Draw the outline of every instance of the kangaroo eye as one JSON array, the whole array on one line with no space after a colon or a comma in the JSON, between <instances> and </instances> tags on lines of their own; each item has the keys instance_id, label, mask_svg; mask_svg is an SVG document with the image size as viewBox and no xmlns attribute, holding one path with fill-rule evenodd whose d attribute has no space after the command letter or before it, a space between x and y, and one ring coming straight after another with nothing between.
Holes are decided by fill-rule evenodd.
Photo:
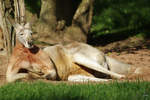
<instances>
[{"instance_id":1,"label":"kangaroo eye","mask_svg":"<svg viewBox=\"0 0 150 100\"><path fill-rule=\"evenodd\" d=\"M31 32L30 30L30 34L33 34L32 30Z\"/></svg>"},{"instance_id":2,"label":"kangaroo eye","mask_svg":"<svg viewBox=\"0 0 150 100\"><path fill-rule=\"evenodd\" d=\"M22 35L23 35L23 33L19 34Z\"/></svg>"}]
</instances>

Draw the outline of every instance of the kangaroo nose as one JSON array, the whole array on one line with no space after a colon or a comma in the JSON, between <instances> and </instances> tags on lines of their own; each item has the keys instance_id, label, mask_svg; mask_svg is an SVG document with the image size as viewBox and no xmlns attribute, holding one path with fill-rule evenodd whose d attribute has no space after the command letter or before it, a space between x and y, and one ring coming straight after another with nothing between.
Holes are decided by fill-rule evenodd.
<instances>
[{"instance_id":1,"label":"kangaroo nose","mask_svg":"<svg viewBox=\"0 0 150 100\"><path fill-rule=\"evenodd\" d=\"M32 42L28 42L29 46L32 47L33 43Z\"/></svg>"}]
</instances>

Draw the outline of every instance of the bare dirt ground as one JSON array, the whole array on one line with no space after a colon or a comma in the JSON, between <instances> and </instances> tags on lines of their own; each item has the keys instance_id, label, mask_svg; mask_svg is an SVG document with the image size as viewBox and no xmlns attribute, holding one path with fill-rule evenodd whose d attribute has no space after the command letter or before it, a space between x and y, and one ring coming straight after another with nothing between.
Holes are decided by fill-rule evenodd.
<instances>
[{"instance_id":1,"label":"bare dirt ground","mask_svg":"<svg viewBox=\"0 0 150 100\"><path fill-rule=\"evenodd\" d=\"M96 47L101 50L106 53L105 54L121 61L132 65L132 70L130 74L128 75L128 79L135 79L135 77L137 78L137 74L136 76L131 73L137 68L139 68L139 70L137 70L136 69L137 73L143 72L145 73L141 75L140 73L138 76L139 76L148 81L150 81L150 40L144 40L137 38L133 37L122 41L118 41L113 43L111 43L102 47ZM0 85L4 84L6 83L5 79L5 75L7 68L7 56L5 52L4 51L0 51ZM138 71L140 70L140 72Z\"/></svg>"},{"instance_id":2,"label":"bare dirt ground","mask_svg":"<svg viewBox=\"0 0 150 100\"><path fill-rule=\"evenodd\" d=\"M129 38L125 40L112 43L111 43L107 45L102 47L97 47L101 50L107 55L121 61L132 65L132 67L131 72L127 75L127 79L133 80L136 79L142 79L148 81L150 81L150 40L134 37L130 37L132 38ZM133 74L134 71L137 74Z\"/></svg>"}]
</instances>

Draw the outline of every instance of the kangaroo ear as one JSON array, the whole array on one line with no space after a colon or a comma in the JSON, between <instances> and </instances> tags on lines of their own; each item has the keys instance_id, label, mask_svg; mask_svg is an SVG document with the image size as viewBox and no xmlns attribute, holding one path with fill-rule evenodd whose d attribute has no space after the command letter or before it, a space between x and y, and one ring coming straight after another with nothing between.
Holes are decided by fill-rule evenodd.
<instances>
[{"instance_id":1,"label":"kangaroo ear","mask_svg":"<svg viewBox=\"0 0 150 100\"><path fill-rule=\"evenodd\" d=\"M22 29L22 26L19 24L17 23L13 25L15 30L16 31L20 31L18 30Z\"/></svg>"},{"instance_id":2,"label":"kangaroo ear","mask_svg":"<svg viewBox=\"0 0 150 100\"><path fill-rule=\"evenodd\" d=\"M28 23L26 23L24 27L27 28L31 28L29 21Z\"/></svg>"}]
</instances>

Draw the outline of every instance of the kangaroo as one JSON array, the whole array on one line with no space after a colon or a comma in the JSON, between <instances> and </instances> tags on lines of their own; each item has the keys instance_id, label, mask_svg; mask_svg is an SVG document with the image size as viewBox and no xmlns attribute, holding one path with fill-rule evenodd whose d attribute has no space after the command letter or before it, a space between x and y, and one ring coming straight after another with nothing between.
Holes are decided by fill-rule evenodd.
<instances>
[{"instance_id":1,"label":"kangaroo","mask_svg":"<svg viewBox=\"0 0 150 100\"><path fill-rule=\"evenodd\" d=\"M110 79L106 79L98 78L102 76L100 74L97 78L95 74L95 72L100 72L104 74L109 75L117 79L124 78L126 73L130 70L130 65L126 64L125 64L114 59L104 55L102 52L95 48L87 44L77 42L71 43L65 46L61 45L57 45L44 48L43 51L39 48L36 46L32 44L32 31L31 31L29 23L28 23L24 25L17 24L14 26L16 33L17 41L11 57L9 61L8 68L6 74L6 80L9 82L13 82L17 80L25 79L29 79L34 72L34 76L38 76L38 78L45 78L49 80L57 80L56 77L60 80L76 81L80 82L87 81L107 81Z\"/></svg>"},{"instance_id":2,"label":"kangaroo","mask_svg":"<svg viewBox=\"0 0 150 100\"><path fill-rule=\"evenodd\" d=\"M87 44L76 42L72 43L71 43L65 46L61 45L57 45L44 48L44 50L50 57L54 63L59 77L61 80L76 81L80 82L85 81L107 81L110 79L104 79L95 77L94 74L95 72L93 71L97 71L107 75L109 75L118 79L123 78L126 76L123 74L127 74L130 69L130 65L128 64L123 63L114 59L104 55L104 53L93 47Z\"/></svg>"},{"instance_id":3,"label":"kangaroo","mask_svg":"<svg viewBox=\"0 0 150 100\"><path fill-rule=\"evenodd\" d=\"M56 78L56 71L53 64L49 58L49 56L39 48L36 46L32 44L32 32L30 28L30 24L28 23L24 25L17 24L15 25L14 26L16 33L16 45L13 50L13 52L9 60L8 66L6 74L6 78L7 82L13 82L17 80L25 79L29 79L30 77L29 73L34 73L39 76L45 78L51 78L52 80Z\"/></svg>"}]
</instances>

